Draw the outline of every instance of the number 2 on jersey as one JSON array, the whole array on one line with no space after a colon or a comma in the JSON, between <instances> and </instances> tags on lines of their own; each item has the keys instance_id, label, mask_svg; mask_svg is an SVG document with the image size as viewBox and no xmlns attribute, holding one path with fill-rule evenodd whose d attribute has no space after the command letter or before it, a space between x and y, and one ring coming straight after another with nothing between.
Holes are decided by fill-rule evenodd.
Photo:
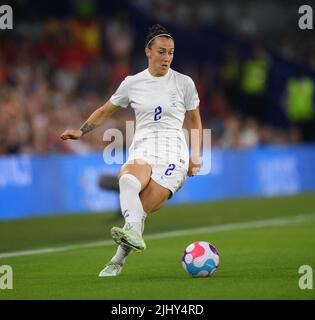
<instances>
[{"instance_id":1,"label":"number 2 on jersey","mask_svg":"<svg viewBox=\"0 0 315 320\"><path fill-rule=\"evenodd\" d=\"M154 121L156 121L160 120L162 116L161 117L162 112L162 108L163 107L159 106L155 108L154 113Z\"/></svg>"}]
</instances>

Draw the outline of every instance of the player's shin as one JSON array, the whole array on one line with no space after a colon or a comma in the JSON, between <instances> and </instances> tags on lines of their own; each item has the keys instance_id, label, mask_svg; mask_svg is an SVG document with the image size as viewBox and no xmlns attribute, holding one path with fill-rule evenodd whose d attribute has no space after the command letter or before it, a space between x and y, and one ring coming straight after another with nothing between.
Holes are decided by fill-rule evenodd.
<instances>
[{"instance_id":1,"label":"player's shin","mask_svg":"<svg viewBox=\"0 0 315 320\"><path fill-rule=\"evenodd\" d=\"M141 190L141 184L139 180L134 176L130 174L125 174L119 179L120 195L120 202L122 213L125 219L126 223L124 229L128 230L131 228L138 233L142 235L143 222L145 218L142 204L140 199L139 194Z\"/></svg>"}]
</instances>

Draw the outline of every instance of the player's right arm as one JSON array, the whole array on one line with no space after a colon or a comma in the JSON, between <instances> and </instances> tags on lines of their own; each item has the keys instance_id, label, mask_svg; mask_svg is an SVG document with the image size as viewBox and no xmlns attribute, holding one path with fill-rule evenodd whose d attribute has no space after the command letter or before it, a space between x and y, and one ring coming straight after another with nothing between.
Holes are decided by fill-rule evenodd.
<instances>
[{"instance_id":1,"label":"player's right arm","mask_svg":"<svg viewBox=\"0 0 315 320\"><path fill-rule=\"evenodd\" d=\"M78 139L85 134L91 131L100 125L107 119L117 111L122 108L113 104L112 104L109 99L105 104L93 112L84 124L77 130L68 129L63 132L60 137L60 138L64 140L69 139Z\"/></svg>"}]
</instances>

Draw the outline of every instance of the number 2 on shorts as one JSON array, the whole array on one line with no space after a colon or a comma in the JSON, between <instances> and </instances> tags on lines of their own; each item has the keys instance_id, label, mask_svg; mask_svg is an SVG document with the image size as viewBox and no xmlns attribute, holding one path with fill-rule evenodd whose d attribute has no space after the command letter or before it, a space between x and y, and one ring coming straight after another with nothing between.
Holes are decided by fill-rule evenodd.
<instances>
[{"instance_id":1,"label":"number 2 on shorts","mask_svg":"<svg viewBox=\"0 0 315 320\"><path fill-rule=\"evenodd\" d=\"M169 165L166 171L165 170L165 175L170 176L171 175L173 170L175 169L176 165L174 164L169 164Z\"/></svg>"}]
</instances>

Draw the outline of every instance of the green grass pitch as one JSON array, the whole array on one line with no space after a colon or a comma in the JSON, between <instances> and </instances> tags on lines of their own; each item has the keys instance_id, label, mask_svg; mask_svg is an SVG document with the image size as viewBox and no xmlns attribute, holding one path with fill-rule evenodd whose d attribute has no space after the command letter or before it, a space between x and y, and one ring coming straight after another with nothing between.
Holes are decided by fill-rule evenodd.
<instances>
[{"instance_id":1,"label":"green grass pitch","mask_svg":"<svg viewBox=\"0 0 315 320\"><path fill-rule=\"evenodd\" d=\"M109 240L109 228L114 225L122 225L122 219L114 221L115 216L111 214L65 215L0 222L0 265L10 265L13 270L13 290L0 290L0 299L143 299L199 299L315 299L315 290L301 290L298 285L301 276L298 272L300 265L309 265L315 269L315 193L309 193L296 196L233 200L191 205L167 207L148 218L145 233L147 249L143 254L133 253L129 258L120 276L115 278L98 278L98 274L115 250L115 244L108 244L83 247L87 243L95 241ZM191 278L186 274L181 265L182 252L188 244L198 240L209 241L216 246L220 254L220 267L211 278ZM3 257L3 253L44 248L60 248L73 244L79 245L62 251L42 254ZM184 229L182 233L170 232Z\"/></svg>"}]
</instances>

